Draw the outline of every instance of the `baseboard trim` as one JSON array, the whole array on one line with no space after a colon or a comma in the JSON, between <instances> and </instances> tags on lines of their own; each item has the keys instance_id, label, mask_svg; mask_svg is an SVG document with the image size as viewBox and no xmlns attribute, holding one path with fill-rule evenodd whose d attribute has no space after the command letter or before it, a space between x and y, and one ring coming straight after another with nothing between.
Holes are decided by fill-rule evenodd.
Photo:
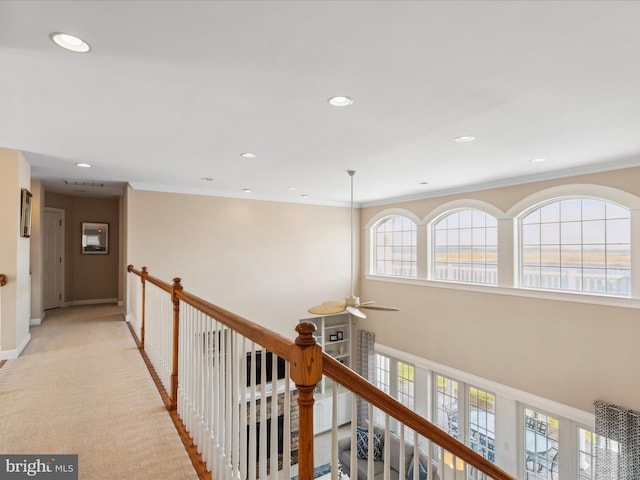
<instances>
[{"instance_id":1,"label":"baseboard trim","mask_svg":"<svg viewBox=\"0 0 640 480\"><path fill-rule=\"evenodd\" d=\"M73 306L92 305L99 304L118 303L118 298L105 298L103 299L98 299L78 300L64 303L64 307Z\"/></svg>"},{"instance_id":2,"label":"baseboard trim","mask_svg":"<svg viewBox=\"0 0 640 480\"><path fill-rule=\"evenodd\" d=\"M29 326L34 326L41 325L43 320L42 318L31 318L29 324L31 325Z\"/></svg>"},{"instance_id":3,"label":"baseboard trim","mask_svg":"<svg viewBox=\"0 0 640 480\"><path fill-rule=\"evenodd\" d=\"M10 360L17 359L21 354L31 340L31 336L29 333L24 339L20 346L16 349L4 351L0 351L0 360Z\"/></svg>"}]
</instances>

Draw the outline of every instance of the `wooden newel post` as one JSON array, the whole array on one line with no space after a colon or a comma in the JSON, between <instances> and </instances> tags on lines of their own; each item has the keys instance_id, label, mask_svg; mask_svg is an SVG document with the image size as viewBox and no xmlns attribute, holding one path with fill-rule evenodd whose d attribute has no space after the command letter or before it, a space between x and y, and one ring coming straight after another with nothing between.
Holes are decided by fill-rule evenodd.
<instances>
[{"instance_id":1,"label":"wooden newel post","mask_svg":"<svg viewBox=\"0 0 640 480\"><path fill-rule=\"evenodd\" d=\"M317 384L322 378L322 348L317 343L313 334L316 330L315 324L305 322L297 325L296 330L298 332L290 364L291 377L296 385L298 393L299 419L299 455L298 476L299 480L312 480L314 476L314 445L313 422L314 391Z\"/></svg>"},{"instance_id":2,"label":"wooden newel post","mask_svg":"<svg viewBox=\"0 0 640 480\"><path fill-rule=\"evenodd\" d=\"M170 397L170 410L175 410L177 406L178 374L178 348L179 336L180 302L177 294L183 290L180 278L174 278L173 281L171 297L173 304L173 337L172 360L171 388Z\"/></svg>"},{"instance_id":3,"label":"wooden newel post","mask_svg":"<svg viewBox=\"0 0 640 480\"><path fill-rule=\"evenodd\" d=\"M142 304L141 309L141 332L140 349L144 351L145 337L145 316L146 294L145 295L146 287L146 278L148 275L147 267L143 265L141 272L142 296L141 300Z\"/></svg>"}]
</instances>

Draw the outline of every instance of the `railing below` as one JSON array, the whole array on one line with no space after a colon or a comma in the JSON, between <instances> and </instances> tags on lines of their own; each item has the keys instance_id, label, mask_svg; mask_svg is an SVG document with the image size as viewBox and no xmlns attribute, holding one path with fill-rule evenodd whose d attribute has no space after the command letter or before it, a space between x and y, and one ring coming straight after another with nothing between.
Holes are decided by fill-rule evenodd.
<instances>
[{"instance_id":1,"label":"railing below","mask_svg":"<svg viewBox=\"0 0 640 480\"><path fill-rule=\"evenodd\" d=\"M215 479L291 479L290 464L297 463L299 480L314 479L314 390L324 374L333 381L331 452L331 479L337 480L339 469L355 472L350 478L374 478L382 468L386 480L391 479L391 467L403 480L413 470L413 480L422 479L426 470L430 480L465 479L515 480L497 466L382 391L323 351L313 336L315 325L302 322L295 327L298 335L294 341L184 291L179 277L169 284L151 276L144 267L139 271L130 265L127 270L141 279L141 289L131 282L128 302L129 312L140 336L140 348L146 350L166 392L168 409L175 409L212 475ZM351 435L338 439L338 389L351 393ZM398 438L397 442L387 441L376 462L373 454L362 460L356 452L355 440L366 431L368 452L374 452L376 438ZM368 406L358 427L357 398L364 400ZM374 425L374 408L384 413L383 425ZM393 468L391 458L400 465Z\"/></svg>"}]
</instances>

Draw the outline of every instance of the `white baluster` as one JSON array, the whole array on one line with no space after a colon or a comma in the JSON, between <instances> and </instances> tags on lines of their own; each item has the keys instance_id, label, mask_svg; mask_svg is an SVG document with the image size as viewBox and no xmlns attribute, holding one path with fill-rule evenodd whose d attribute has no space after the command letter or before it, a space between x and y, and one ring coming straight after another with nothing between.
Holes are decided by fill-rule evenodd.
<instances>
[{"instance_id":1,"label":"white baluster","mask_svg":"<svg viewBox=\"0 0 640 480\"><path fill-rule=\"evenodd\" d=\"M285 362L285 378L284 401L284 428L283 443L284 441L283 450L283 478L287 480L291 478L291 409L290 386L290 366L289 362Z\"/></svg>"},{"instance_id":2,"label":"white baluster","mask_svg":"<svg viewBox=\"0 0 640 480\"><path fill-rule=\"evenodd\" d=\"M278 357L273 353L272 360L272 370L271 374L272 382L271 411L271 418L270 447L271 451L270 458L270 478L277 479L278 475L278 451L279 447L278 442L279 427L278 414ZM263 399L266 405L266 399Z\"/></svg>"},{"instance_id":3,"label":"white baluster","mask_svg":"<svg viewBox=\"0 0 640 480\"><path fill-rule=\"evenodd\" d=\"M266 479L267 443L267 425L268 421L267 417L266 372L266 359L267 351L264 349L261 350L260 383L260 414L259 419L260 425L259 450L259 479Z\"/></svg>"},{"instance_id":4,"label":"white baluster","mask_svg":"<svg viewBox=\"0 0 640 480\"><path fill-rule=\"evenodd\" d=\"M339 463L338 454L338 384L334 380L332 387L332 418L331 441L331 480L337 480L338 476L338 461Z\"/></svg>"}]
</instances>

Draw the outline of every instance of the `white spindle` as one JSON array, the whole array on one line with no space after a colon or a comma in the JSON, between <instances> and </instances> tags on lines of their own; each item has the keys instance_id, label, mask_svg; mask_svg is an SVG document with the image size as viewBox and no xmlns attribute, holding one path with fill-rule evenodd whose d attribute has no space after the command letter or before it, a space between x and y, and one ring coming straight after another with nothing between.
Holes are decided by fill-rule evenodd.
<instances>
[{"instance_id":1,"label":"white spindle","mask_svg":"<svg viewBox=\"0 0 640 480\"><path fill-rule=\"evenodd\" d=\"M351 431L351 446L350 450L351 454L350 463L350 469L351 475L355 475L357 476L356 472L358 471L357 464L357 450L356 446L357 432L357 397L354 393L352 396L352 408Z\"/></svg>"},{"instance_id":2,"label":"white spindle","mask_svg":"<svg viewBox=\"0 0 640 480\"><path fill-rule=\"evenodd\" d=\"M406 478L407 473L409 473L405 471L405 458L406 454L405 447L405 425L400 422L400 432L399 439L400 437L399 464L400 469L399 474L399 478ZM414 456L417 451L414 445Z\"/></svg>"},{"instance_id":3,"label":"white spindle","mask_svg":"<svg viewBox=\"0 0 640 480\"><path fill-rule=\"evenodd\" d=\"M260 383L260 412L259 419L260 425L259 448L259 478L264 479L266 478L267 452L267 425L268 421L267 417L266 386L267 385L266 378L266 359L267 351L264 349L261 350Z\"/></svg>"},{"instance_id":4,"label":"white spindle","mask_svg":"<svg viewBox=\"0 0 640 480\"><path fill-rule=\"evenodd\" d=\"M271 375L272 381L271 386L272 390L271 413L271 425L270 438L271 454L269 455L270 459L270 479L277 479L278 473L278 440L279 428L280 428L278 420L278 357L273 353ZM266 399L263 398L263 402L266 404Z\"/></svg>"},{"instance_id":5,"label":"white spindle","mask_svg":"<svg viewBox=\"0 0 640 480\"><path fill-rule=\"evenodd\" d=\"M337 382L333 382L332 389L332 418L331 441L331 480L338 480L338 461L339 463L338 454L338 386Z\"/></svg>"},{"instance_id":6,"label":"white spindle","mask_svg":"<svg viewBox=\"0 0 640 480\"><path fill-rule=\"evenodd\" d=\"M248 462L249 466L249 479L256 479L256 459L257 455L256 442L257 438L256 431L256 388L254 371L249 371L250 381L249 428ZM255 353L255 346L254 342L250 342L251 352L251 364L252 370L255 369L255 362L256 358Z\"/></svg>"},{"instance_id":7,"label":"white spindle","mask_svg":"<svg viewBox=\"0 0 640 480\"><path fill-rule=\"evenodd\" d=\"M203 444L202 407L201 403L202 395L202 360L204 352L202 346L203 336L202 321L203 314L199 311L195 323L195 334L194 336L195 346L194 350L195 376L196 381L194 382L195 392L194 404L195 406L194 431L194 437L198 453L203 454Z\"/></svg>"},{"instance_id":8,"label":"white spindle","mask_svg":"<svg viewBox=\"0 0 640 480\"><path fill-rule=\"evenodd\" d=\"M412 461L413 465L413 480L419 480L419 440L417 432L413 431L413 452L414 452Z\"/></svg>"},{"instance_id":9,"label":"white spindle","mask_svg":"<svg viewBox=\"0 0 640 480\"><path fill-rule=\"evenodd\" d=\"M233 454L233 439L237 437L237 425L233 423L235 419L234 414L238 411L234 408L235 394L233 387L233 372L239 369L232 369L232 362L234 358L234 343L232 342L233 332L225 327L224 334L224 354L225 376L226 381L225 386L225 395L226 401L224 410L226 414L224 424L226 426L225 447L223 453L225 461L224 466L227 471L231 472L231 462L235 457Z\"/></svg>"},{"instance_id":10,"label":"white spindle","mask_svg":"<svg viewBox=\"0 0 640 480\"><path fill-rule=\"evenodd\" d=\"M290 414L291 410L290 387L290 366L289 362L285 362L285 369L284 400L284 407L283 409L284 413L283 460L283 479L291 479L291 416Z\"/></svg>"},{"instance_id":11,"label":"white spindle","mask_svg":"<svg viewBox=\"0 0 640 480\"><path fill-rule=\"evenodd\" d=\"M368 451L367 470L367 474L368 478L374 478L374 454L373 456L374 448L374 424L373 420L374 416L374 408L372 403L368 403Z\"/></svg>"},{"instance_id":12,"label":"white spindle","mask_svg":"<svg viewBox=\"0 0 640 480\"><path fill-rule=\"evenodd\" d=\"M247 339L242 336L242 344L239 350L239 356L242 355L241 366L241 374L239 383L240 389L239 395L240 405L240 414L239 419L240 437L239 450L240 452L239 461L240 479L247 479L248 452L247 417L247 388L246 384L247 372L246 356L245 352L247 351Z\"/></svg>"},{"instance_id":13,"label":"white spindle","mask_svg":"<svg viewBox=\"0 0 640 480\"><path fill-rule=\"evenodd\" d=\"M384 480L390 480L390 474L391 476L390 467L390 442L385 442L384 451ZM390 434L389 415L385 413L384 417L385 419L385 423L384 427L385 431L384 434L384 438L386 439L390 438Z\"/></svg>"}]
</instances>

